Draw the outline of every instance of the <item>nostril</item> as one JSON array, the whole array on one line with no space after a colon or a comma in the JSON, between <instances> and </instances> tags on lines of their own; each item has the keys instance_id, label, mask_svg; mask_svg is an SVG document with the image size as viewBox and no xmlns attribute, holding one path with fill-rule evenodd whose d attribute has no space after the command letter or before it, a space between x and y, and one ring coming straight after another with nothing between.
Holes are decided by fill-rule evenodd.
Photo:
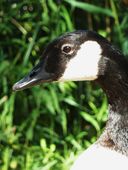
<instances>
[{"instance_id":1,"label":"nostril","mask_svg":"<svg viewBox=\"0 0 128 170\"><path fill-rule=\"evenodd\" d=\"M32 78L36 75L37 71L32 71L29 76L31 78Z\"/></svg>"}]
</instances>

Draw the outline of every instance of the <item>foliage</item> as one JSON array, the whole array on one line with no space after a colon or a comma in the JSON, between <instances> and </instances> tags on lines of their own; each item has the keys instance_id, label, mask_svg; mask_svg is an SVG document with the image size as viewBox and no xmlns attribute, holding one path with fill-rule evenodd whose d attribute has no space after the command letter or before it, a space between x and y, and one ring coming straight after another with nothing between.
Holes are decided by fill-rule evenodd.
<instances>
[{"instance_id":1,"label":"foliage","mask_svg":"<svg viewBox=\"0 0 128 170\"><path fill-rule=\"evenodd\" d=\"M127 34L128 22L127 7L115 0L100 1L94 0L92 4L89 0L87 2L78 0L79 1L73 0L72 1L66 0L63 1L59 0L26 0L22 1L14 0L0 0L0 60L1 64L0 71L0 80L1 78L0 88L0 170L60 170L67 170L80 152L86 148L97 139L101 132L106 120L107 100L101 89L97 85L83 82L73 83L75 82L46 84L16 93L12 92L12 84L27 74L36 62L37 62L47 43L62 33L76 29L92 29L107 37L123 50L125 54L128 54L128 47Z\"/></svg>"}]
</instances>

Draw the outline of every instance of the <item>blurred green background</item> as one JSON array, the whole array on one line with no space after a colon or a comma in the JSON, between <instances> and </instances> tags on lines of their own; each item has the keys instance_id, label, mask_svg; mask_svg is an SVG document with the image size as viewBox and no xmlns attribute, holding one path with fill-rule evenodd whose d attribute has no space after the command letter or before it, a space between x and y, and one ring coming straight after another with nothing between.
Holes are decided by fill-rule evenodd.
<instances>
[{"instance_id":1,"label":"blurred green background","mask_svg":"<svg viewBox=\"0 0 128 170\"><path fill-rule=\"evenodd\" d=\"M121 1L117 0L44 0L1 0L0 3L0 170L68 170L72 163L80 153L92 144L98 137L101 133L107 118L107 102L106 97L100 88L96 84L92 84L88 82L75 82L45 84L38 86L19 92L12 92L12 85L30 71L30 70L38 61L46 45L52 40L58 36L66 32L78 29L90 29L96 31L111 41L123 51L126 56L128 53L128 1L126 0Z\"/></svg>"}]
</instances>

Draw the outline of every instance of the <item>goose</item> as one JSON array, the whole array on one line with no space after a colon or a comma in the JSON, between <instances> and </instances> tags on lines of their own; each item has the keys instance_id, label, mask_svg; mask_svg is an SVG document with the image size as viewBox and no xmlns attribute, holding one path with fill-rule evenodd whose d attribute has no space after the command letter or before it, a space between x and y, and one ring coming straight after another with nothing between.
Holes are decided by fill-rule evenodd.
<instances>
[{"instance_id":1,"label":"goose","mask_svg":"<svg viewBox=\"0 0 128 170\"><path fill-rule=\"evenodd\" d=\"M108 101L108 108L109 112L108 119L104 131L96 142L81 154L80 154L71 168L71 170L104 170L128 170L128 63L126 59L121 52L112 45L108 40L97 33L93 31L87 30L79 30L74 32L66 33L54 40L47 46L42 55L38 64L34 67L30 73L18 82L14 84L13 89L15 91L21 90L46 82L54 82L77 81L94 81L98 83L106 94Z\"/></svg>"}]
</instances>

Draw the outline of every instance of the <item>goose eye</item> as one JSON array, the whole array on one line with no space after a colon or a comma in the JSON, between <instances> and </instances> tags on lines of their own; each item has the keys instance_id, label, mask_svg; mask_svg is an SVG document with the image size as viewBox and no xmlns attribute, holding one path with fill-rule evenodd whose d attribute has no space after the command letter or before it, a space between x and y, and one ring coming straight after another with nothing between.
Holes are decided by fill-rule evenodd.
<instances>
[{"instance_id":1,"label":"goose eye","mask_svg":"<svg viewBox=\"0 0 128 170\"><path fill-rule=\"evenodd\" d=\"M62 48L62 52L67 53L65 54L70 54L72 51L72 47L68 45L63 45Z\"/></svg>"}]
</instances>

